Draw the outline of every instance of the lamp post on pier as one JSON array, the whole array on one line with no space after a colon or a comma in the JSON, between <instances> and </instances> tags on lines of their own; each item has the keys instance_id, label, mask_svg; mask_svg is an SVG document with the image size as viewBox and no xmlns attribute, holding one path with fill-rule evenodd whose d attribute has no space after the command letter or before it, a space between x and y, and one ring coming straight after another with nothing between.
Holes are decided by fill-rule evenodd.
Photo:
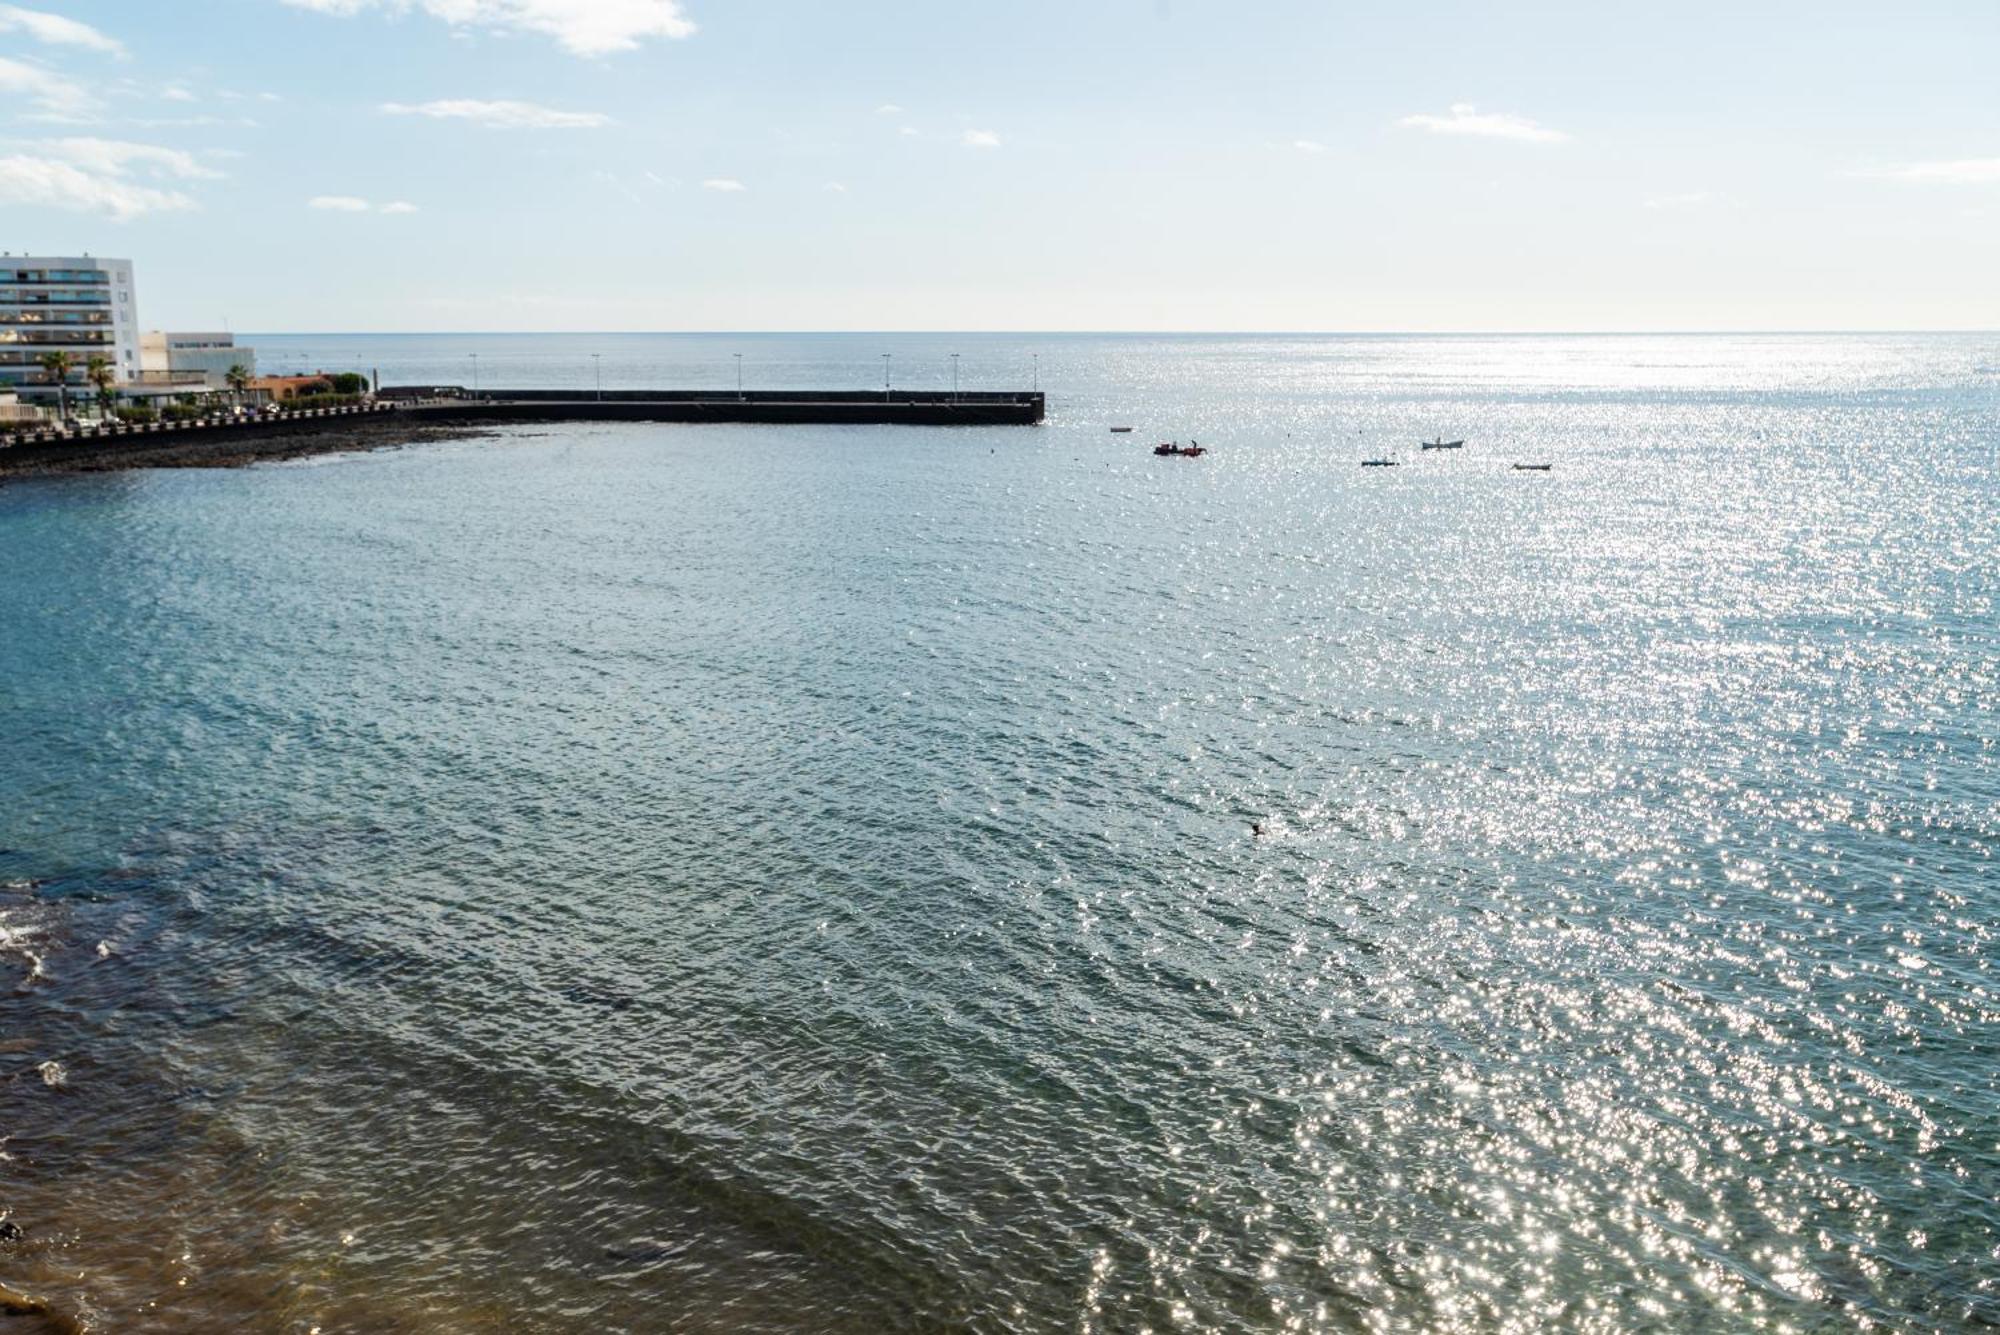
<instances>
[{"instance_id":1,"label":"lamp post on pier","mask_svg":"<svg viewBox=\"0 0 2000 1335\"><path fill-rule=\"evenodd\" d=\"M596 386L596 399L602 402L601 354L594 353L590 354L593 364Z\"/></svg>"},{"instance_id":2,"label":"lamp post on pier","mask_svg":"<svg viewBox=\"0 0 2000 1335\"><path fill-rule=\"evenodd\" d=\"M739 353L732 354L735 361L738 401L743 400L743 354Z\"/></svg>"},{"instance_id":3,"label":"lamp post on pier","mask_svg":"<svg viewBox=\"0 0 2000 1335\"><path fill-rule=\"evenodd\" d=\"M479 392L479 383L478 354L476 352L468 354L472 364L473 380L473 389L476 397Z\"/></svg>"},{"instance_id":4,"label":"lamp post on pier","mask_svg":"<svg viewBox=\"0 0 2000 1335\"><path fill-rule=\"evenodd\" d=\"M881 354L884 364L884 386L885 404L889 402L890 392L890 374L892 353Z\"/></svg>"},{"instance_id":5,"label":"lamp post on pier","mask_svg":"<svg viewBox=\"0 0 2000 1335\"><path fill-rule=\"evenodd\" d=\"M952 391L954 405L958 401L959 391L959 376L960 354L954 352L950 357L952 369Z\"/></svg>"},{"instance_id":6,"label":"lamp post on pier","mask_svg":"<svg viewBox=\"0 0 2000 1335\"><path fill-rule=\"evenodd\" d=\"M1031 354L1033 365L1033 382L1032 387L1035 391L1039 392L1039 353Z\"/></svg>"}]
</instances>

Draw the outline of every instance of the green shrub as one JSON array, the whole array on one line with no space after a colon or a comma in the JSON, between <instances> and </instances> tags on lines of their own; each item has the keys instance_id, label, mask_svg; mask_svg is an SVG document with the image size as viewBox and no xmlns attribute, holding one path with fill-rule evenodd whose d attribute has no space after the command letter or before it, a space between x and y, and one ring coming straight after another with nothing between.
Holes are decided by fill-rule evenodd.
<instances>
[{"instance_id":1,"label":"green shrub","mask_svg":"<svg viewBox=\"0 0 2000 1335\"><path fill-rule=\"evenodd\" d=\"M129 424L147 424L158 420L158 414L154 409L147 407L121 407L115 410L115 415L118 421Z\"/></svg>"},{"instance_id":2,"label":"green shrub","mask_svg":"<svg viewBox=\"0 0 2000 1335\"><path fill-rule=\"evenodd\" d=\"M330 384L333 392L343 395L360 395L370 387L366 376L349 371L330 376Z\"/></svg>"}]
</instances>

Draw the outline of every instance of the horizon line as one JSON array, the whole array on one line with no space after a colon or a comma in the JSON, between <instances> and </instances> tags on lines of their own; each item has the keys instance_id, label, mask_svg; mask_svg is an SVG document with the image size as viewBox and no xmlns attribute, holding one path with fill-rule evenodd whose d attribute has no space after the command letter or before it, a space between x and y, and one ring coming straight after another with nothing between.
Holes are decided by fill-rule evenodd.
<instances>
[{"instance_id":1,"label":"horizon line","mask_svg":"<svg viewBox=\"0 0 2000 1335\"><path fill-rule=\"evenodd\" d=\"M1393 330L1265 329L960 329L937 327L892 329L851 328L743 329L268 329L221 332L278 336L421 336L425 337L606 336L687 337L906 336L1173 337L1460 338L1495 337L1528 338L1596 337L1758 337L1787 336L2000 335L2000 327L1865 328L1615 329L1510 330L1506 329Z\"/></svg>"}]
</instances>

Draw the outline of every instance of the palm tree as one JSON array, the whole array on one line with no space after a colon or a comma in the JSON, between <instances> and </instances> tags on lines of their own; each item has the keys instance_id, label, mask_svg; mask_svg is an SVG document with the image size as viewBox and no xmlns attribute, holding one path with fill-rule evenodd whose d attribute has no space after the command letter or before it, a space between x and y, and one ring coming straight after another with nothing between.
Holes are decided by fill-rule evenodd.
<instances>
[{"instance_id":1,"label":"palm tree","mask_svg":"<svg viewBox=\"0 0 2000 1335\"><path fill-rule=\"evenodd\" d=\"M68 351L53 350L40 355L38 361L43 370L55 379L59 390L59 409L61 421L66 425L69 418L67 394L67 378L75 368L74 358Z\"/></svg>"},{"instance_id":2,"label":"palm tree","mask_svg":"<svg viewBox=\"0 0 2000 1335\"><path fill-rule=\"evenodd\" d=\"M225 378L235 395L238 408L242 407L242 397L247 388L252 377L250 371L244 364L239 362L234 364L228 369Z\"/></svg>"},{"instance_id":3,"label":"palm tree","mask_svg":"<svg viewBox=\"0 0 2000 1335\"><path fill-rule=\"evenodd\" d=\"M112 387L117 379L114 364L102 354L89 356L85 368L85 379L95 387L101 417L108 418L116 396Z\"/></svg>"}]
</instances>

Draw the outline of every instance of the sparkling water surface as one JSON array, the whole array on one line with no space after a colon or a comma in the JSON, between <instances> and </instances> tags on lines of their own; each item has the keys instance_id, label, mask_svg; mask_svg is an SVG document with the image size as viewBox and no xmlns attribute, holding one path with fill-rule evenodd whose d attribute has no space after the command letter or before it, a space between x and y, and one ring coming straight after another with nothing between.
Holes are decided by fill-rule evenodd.
<instances>
[{"instance_id":1,"label":"sparkling water surface","mask_svg":"<svg viewBox=\"0 0 2000 1335\"><path fill-rule=\"evenodd\" d=\"M375 369L389 382L507 385L728 386L810 387L901 384L1015 389L1039 374L1051 415L1040 429L580 425L251 469L134 472L0 485L0 1207L24 1233L0 1245L0 1280L104 1331L1961 1330L2000 1322L2000 873L2000 336L1508 338L259 336L264 369ZM1195 437L1207 458L1154 459L1152 441Z\"/></svg>"}]
</instances>

